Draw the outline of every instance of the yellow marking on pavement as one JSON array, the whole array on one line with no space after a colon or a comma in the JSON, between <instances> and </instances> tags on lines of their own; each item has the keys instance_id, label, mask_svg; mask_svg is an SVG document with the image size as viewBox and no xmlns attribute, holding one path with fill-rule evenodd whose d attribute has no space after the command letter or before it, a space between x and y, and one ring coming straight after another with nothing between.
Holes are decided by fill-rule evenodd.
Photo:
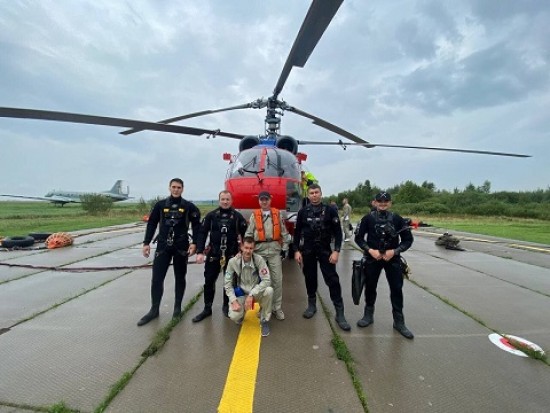
<instances>
[{"instance_id":1,"label":"yellow marking on pavement","mask_svg":"<svg viewBox=\"0 0 550 413\"><path fill-rule=\"evenodd\" d=\"M261 338L260 325L257 313L260 305L256 304L254 310L247 312L243 321L228 374L225 386L218 409L218 413L252 413L253 409L253 400L254 396L259 358Z\"/></svg>"},{"instance_id":2,"label":"yellow marking on pavement","mask_svg":"<svg viewBox=\"0 0 550 413\"><path fill-rule=\"evenodd\" d=\"M531 251L534 251L546 253L550 253L550 249L549 248L537 247L525 245L517 244L508 244L510 247L520 249Z\"/></svg>"}]
</instances>

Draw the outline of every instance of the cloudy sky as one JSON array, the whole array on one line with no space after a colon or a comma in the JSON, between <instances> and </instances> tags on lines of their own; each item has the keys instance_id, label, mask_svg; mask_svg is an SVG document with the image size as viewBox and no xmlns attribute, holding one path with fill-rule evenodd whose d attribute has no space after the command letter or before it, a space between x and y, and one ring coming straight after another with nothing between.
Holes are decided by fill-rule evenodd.
<instances>
[{"instance_id":1,"label":"cloudy sky","mask_svg":"<svg viewBox=\"0 0 550 413\"><path fill-rule=\"evenodd\" d=\"M280 97L291 105L322 118L374 143L451 147L531 154L533 158L515 158L404 149L376 148L301 147L309 155L305 166L318 177L326 195L353 188L367 179L383 188L409 180L433 182L438 189L462 189L470 183L478 186L489 180L493 191L547 189L550 183L550 28L550 2L543 0L345 0L304 68L293 68ZM53 110L155 121L182 114L237 105L270 96L310 3L305 0L188 0L184 1L42 0L0 1L0 106ZM50 189L108 190L117 179L127 180L133 196L148 198L166 194L169 179L178 175L186 181L185 197L192 199L214 198L223 185L227 164L222 158L223 152L237 153L235 140L146 132L129 136L120 136L118 128L0 118L0 193L43 195ZM265 110L247 109L192 119L183 124L245 134L263 133ZM293 113L284 114L281 131L298 139L333 141L340 138Z\"/></svg>"}]
</instances>

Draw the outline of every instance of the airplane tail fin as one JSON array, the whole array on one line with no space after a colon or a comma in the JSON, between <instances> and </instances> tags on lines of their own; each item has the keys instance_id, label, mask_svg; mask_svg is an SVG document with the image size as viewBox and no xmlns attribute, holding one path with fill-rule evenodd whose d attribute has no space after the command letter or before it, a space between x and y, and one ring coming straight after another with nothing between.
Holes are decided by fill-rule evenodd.
<instances>
[{"instance_id":1,"label":"airplane tail fin","mask_svg":"<svg viewBox=\"0 0 550 413\"><path fill-rule=\"evenodd\" d=\"M124 191L123 185L123 181L121 180L117 180L113 187L111 188L109 192L113 194L129 196L129 187L128 185Z\"/></svg>"}]
</instances>

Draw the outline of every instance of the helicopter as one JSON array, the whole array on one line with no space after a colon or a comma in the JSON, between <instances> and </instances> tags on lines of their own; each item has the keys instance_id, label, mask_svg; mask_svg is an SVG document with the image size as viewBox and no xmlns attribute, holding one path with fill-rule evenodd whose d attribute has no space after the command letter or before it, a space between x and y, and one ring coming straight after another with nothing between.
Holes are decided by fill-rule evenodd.
<instances>
[{"instance_id":1,"label":"helicopter","mask_svg":"<svg viewBox=\"0 0 550 413\"><path fill-rule=\"evenodd\" d=\"M257 194L263 190L271 193L273 206L287 212L287 226L291 231L293 227L292 219L301 206L303 195L300 175L308 155L298 150L302 145L333 145L345 149L352 146L360 146L366 148L387 147L459 152L501 156L528 157L528 155L488 151L418 146L379 144L370 142L323 119L290 105L279 97L291 72L294 67L304 67L311 54L343 2L343 0L313 0L306 15L270 97L257 99L251 102L224 108L202 111L174 117L156 122L72 113L7 107L0 107L0 117L35 119L130 128L119 133L126 135L148 130L199 136L232 138L239 141L238 151L237 155L223 154L223 159L230 163L225 181L225 188L233 193L233 207L245 211L258 207ZM193 118L217 113L244 109L266 109L263 135L247 135L223 131L177 125L173 123ZM316 125L340 136L338 141L330 142L301 140L280 133L281 117L286 111L309 119Z\"/></svg>"}]
</instances>

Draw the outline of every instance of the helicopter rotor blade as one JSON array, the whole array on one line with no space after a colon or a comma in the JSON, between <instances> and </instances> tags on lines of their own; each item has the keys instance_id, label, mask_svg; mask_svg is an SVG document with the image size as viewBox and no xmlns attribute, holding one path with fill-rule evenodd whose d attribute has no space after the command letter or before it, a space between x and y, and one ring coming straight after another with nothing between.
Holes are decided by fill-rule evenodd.
<instances>
[{"instance_id":1,"label":"helicopter rotor blade","mask_svg":"<svg viewBox=\"0 0 550 413\"><path fill-rule=\"evenodd\" d=\"M292 47L273 92L275 100L282 90L285 83L293 67L303 67L339 8L344 0L313 0Z\"/></svg>"},{"instance_id":2,"label":"helicopter rotor blade","mask_svg":"<svg viewBox=\"0 0 550 413\"><path fill-rule=\"evenodd\" d=\"M266 103L262 99L258 99L252 102L240 105L225 108L210 110L206 110L192 113L171 118L158 121L155 123L164 124L170 124L182 120L226 111L242 109L253 108L260 108L265 107ZM128 135L142 131L144 129L134 128L119 132L123 135Z\"/></svg>"},{"instance_id":3,"label":"helicopter rotor blade","mask_svg":"<svg viewBox=\"0 0 550 413\"><path fill-rule=\"evenodd\" d=\"M299 145L337 145L342 147L353 146L362 146L368 148L380 147L401 148L409 149L432 150L439 151L456 152L478 154L513 157L528 158L532 155L519 154L502 152L491 151L475 150L452 148L430 147L420 146L400 145L369 143L346 143L341 141L335 142L313 141L304 141L301 140L297 141Z\"/></svg>"},{"instance_id":4,"label":"helicopter rotor blade","mask_svg":"<svg viewBox=\"0 0 550 413\"><path fill-rule=\"evenodd\" d=\"M311 119L313 123L330 131L347 138L356 143L365 144L369 144L369 142L335 125L320 118L305 112L301 110L291 106L285 106L283 109L297 114L304 117Z\"/></svg>"},{"instance_id":5,"label":"helicopter rotor blade","mask_svg":"<svg viewBox=\"0 0 550 413\"><path fill-rule=\"evenodd\" d=\"M136 128L143 130L149 130L199 136L206 134L214 136L222 136L237 139L242 139L244 135L225 132L218 130L213 130L175 125L169 125L128 119L88 115L65 112L15 108L4 107L0 107L0 117L58 121L63 122L96 125Z\"/></svg>"}]
</instances>

